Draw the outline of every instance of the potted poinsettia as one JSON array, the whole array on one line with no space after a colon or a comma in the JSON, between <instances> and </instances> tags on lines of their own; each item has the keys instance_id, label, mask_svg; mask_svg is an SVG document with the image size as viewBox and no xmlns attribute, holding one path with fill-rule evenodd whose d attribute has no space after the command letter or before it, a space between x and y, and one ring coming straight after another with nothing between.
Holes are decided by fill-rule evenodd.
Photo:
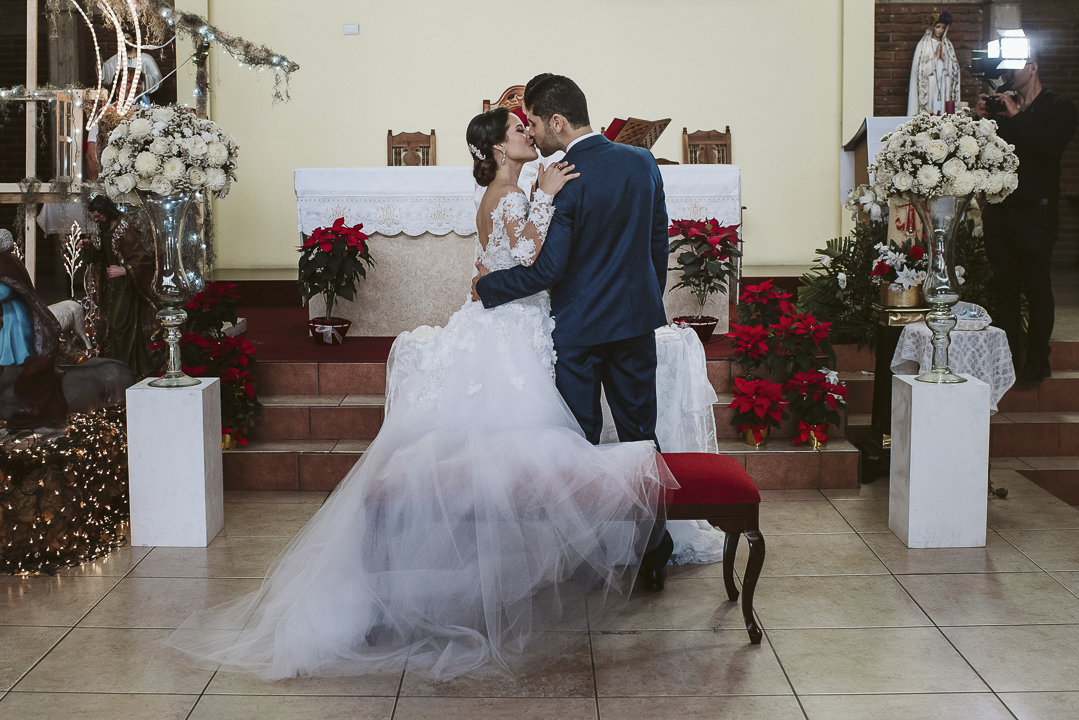
<instances>
[{"instance_id":1,"label":"potted poinsettia","mask_svg":"<svg viewBox=\"0 0 1079 720\"><path fill-rule=\"evenodd\" d=\"M758 379L735 377L734 382L734 397L730 406L736 411L731 422L739 433L745 434L745 444L757 447L764 444L771 427L779 428L782 421L787 418L787 401L782 395L783 389L780 384L768 379Z\"/></svg>"},{"instance_id":2,"label":"potted poinsettia","mask_svg":"<svg viewBox=\"0 0 1079 720\"><path fill-rule=\"evenodd\" d=\"M704 309L708 299L714 293L727 291L728 281L736 275L735 259L741 256L739 248L738 225L722 226L715 218L703 221L673 220L668 233L673 238L669 247L670 254L674 256L682 277L671 289L687 288L694 294L700 308L698 316L683 316L674 318L673 323L692 326L704 343L709 340L718 322L718 318L705 315Z\"/></svg>"},{"instance_id":3,"label":"potted poinsettia","mask_svg":"<svg viewBox=\"0 0 1079 720\"><path fill-rule=\"evenodd\" d=\"M817 368L793 374L784 387L791 412L798 421L798 433L792 443L799 445L810 441L814 448L827 443L829 423L838 426L841 422L840 409L845 408L845 399L848 389L838 380L838 373Z\"/></svg>"},{"instance_id":4,"label":"potted poinsettia","mask_svg":"<svg viewBox=\"0 0 1079 720\"><path fill-rule=\"evenodd\" d=\"M316 228L299 249L300 254L298 284L306 302L320 294L325 297L325 316L312 318L309 322L310 332L316 343L326 345L341 344L351 324L349 320L333 316L332 311L337 299L355 300L358 278L366 278L366 267L374 264L366 234L362 232L363 225L346 226L343 218L338 218L332 226Z\"/></svg>"}]
</instances>

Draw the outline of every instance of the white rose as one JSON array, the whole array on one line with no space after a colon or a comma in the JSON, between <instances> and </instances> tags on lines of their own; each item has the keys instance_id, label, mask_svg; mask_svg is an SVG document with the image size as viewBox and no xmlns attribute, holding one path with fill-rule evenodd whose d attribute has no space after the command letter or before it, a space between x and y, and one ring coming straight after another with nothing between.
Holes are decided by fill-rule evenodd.
<instances>
[{"instance_id":1,"label":"white rose","mask_svg":"<svg viewBox=\"0 0 1079 720\"><path fill-rule=\"evenodd\" d=\"M892 183L897 191L904 192L910 190L913 184L913 178L910 173L904 171L896 174L892 179Z\"/></svg>"},{"instance_id":2,"label":"white rose","mask_svg":"<svg viewBox=\"0 0 1079 720\"><path fill-rule=\"evenodd\" d=\"M128 134L128 123L121 123L109 133L110 140L113 140L125 138Z\"/></svg>"},{"instance_id":3,"label":"white rose","mask_svg":"<svg viewBox=\"0 0 1079 720\"><path fill-rule=\"evenodd\" d=\"M930 140L925 146L925 151L930 160L935 163L941 163L947 156L949 151L946 143L941 140Z\"/></svg>"},{"instance_id":4,"label":"white rose","mask_svg":"<svg viewBox=\"0 0 1079 720\"><path fill-rule=\"evenodd\" d=\"M128 173L118 177L116 181L116 186L119 193L124 194L132 192L137 187L137 179L135 175Z\"/></svg>"},{"instance_id":5,"label":"white rose","mask_svg":"<svg viewBox=\"0 0 1079 720\"><path fill-rule=\"evenodd\" d=\"M167 127L167 123L163 122L155 122L153 125L153 129L152 134L155 136L160 136Z\"/></svg>"},{"instance_id":6,"label":"white rose","mask_svg":"<svg viewBox=\"0 0 1079 720\"><path fill-rule=\"evenodd\" d=\"M200 137L195 137L190 140L189 153L193 156L198 157L206 154L207 150L207 143Z\"/></svg>"},{"instance_id":7,"label":"white rose","mask_svg":"<svg viewBox=\"0 0 1079 720\"><path fill-rule=\"evenodd\" d=\"M172 184L162 175L158 175L153 178L151 185L151 190L155 193L164 196L172 194L173 190Z\"/></svg>"},{"instance_id":8,"label":"white rose","mask_svg":"<svg viewBox=\"0 0 1079 720\"><path fill-rule=\"evenodd\" d=\"M954 179L967 170L966 165L961 159L954 157L944 163L942 169L944 176L950 179Z\"/></svg>"},{"instance_id":9,"label":"white rose","mask_svg":"<svg viewBox=\"0 0 1079 720\"><path fill-rule=\"evenodd\" d=\"M994 121L987 119L983 119L978 122L976 131L979 136L984 137L990 137L996 134L996 125Z\"/></svg>"},{"instance_id":10,"label":"white rose","mask_svg":"<svg viewBox=\"0 0 1079 720\"><path fill-rule=\"evenodd\" d=\"M162 169L162 175L171 182L176 182L182 179L186 173L186 166L182 159L175 157L170 157L163 162Z\"/></svg>"},{"instance_id":11,"label":"white rose","mask_svg":"<svg viewBox=\"0 0 1079 720\"><path fill-rule=\"evenodd\" d=\"M151 111L151 118L156 122L161 122L168 123L174 118L175 112L170 108L164 107L166 108L156 108Z\"/></svg>"},{"instance_id":12,"label":"white rose","mask_svg":"<svg viewBox=\"0 0 1079 720\"><path fill-rule=\"evenodd\" d=\"M984 189L987 194L994 195L1000 193L1003 188L1004 178L1004 173L1000 172L990 173L988 180L985 182Z\"/></svg>"},{"instance_id":13,"label":"white rose","mask_svg":"<svg viewBox=\"0 0 1079 720\"><path fill-rule=\"evenodd\" d=\"M159 156L163 156L169 153L170 145L169 141L161 137L159 137L154 139L150 146L150 151Z\"/></svg>"},{"instance_id":14,"label":"white rose","mask_svg":"<svg viewBox=\"0 0 1079 720\"><path fill-rule=\"evenodd\" d=\"M203 170L197 167L193 167L188 170L187 176L188 182L193 190L202 187L206 182L206 175Z\"/></svg>"},{"instance_id":15,"label":"white rose","mask_svg":"<svg viewBox=\"0 0 1079 720\"><path fill-rule=\"evenodd\" d=\"M957 152L960 158L973 158L978 152L978 140L976 140L969 135L963 135L959 140L959 148Z\"/></svg>"},{"instance_id":16,"label":"white rose","mask_svg":"<svg viewBox=\"0 0 1079 720\"><path fill-rule=\"evenodd\" d=\"M144 191L150 191L152 188L152 181L150 177L139 176L137 183L137 189Z\"/></svg>"},{"instance_id":17,"label":"white rose","mask_svg":"<svg viewBox=\"0 0 1079 720\"><path fill-rule=\"evenodd\" d=\"M114 146L110 145L105 148L100 157L100 163L102 167L110 167L118 161L119 153Z\"/></svg>"},{"instance_id":18,"label":"white rose","mask_svg":"<svg viewBox=\"0 0 1079 720\"><path fill-rule=\"evenodd\" d=\"M1003 161L1003 153L999 147L995 144L986 144L979 157L982 163L993 166L997 165Z\"/></svg>"},{"instance_id":19,"label":"white rose","mask_svg":"<svg viewBox=\"0 0 1079 720\"><path fill-rule=\"evenodd\" d=\"M139 153L135 160L135 168L138 173L143 176L151 176L158 170L159 164L158 156L152 152L146 151Z\"/></svg>"},{"instance_id":20,"label":"white rose","mask_svg":"<svg viewBox=\"0 0 1079 720\"><path fill-rule=\"evenodd\" d=\"M916 147L921 148L925 147L929 143L931 139L930 135L925 132L920 132L914 136L914 142Z\"/></svg>"},{"instance_id":21,"label":"white rose","mask_svg":"<svg viewBox=\"0 0 1079 720\"><path fill-rule=\"evenodd\" d=\"M925 165L917 172L917 182L924 190L931 190L937 187L941 179L941 171L934 165Z\"/></svg>"},{"instance_id":22,"label":"white rose","mask_svg":"<svg viewBox=\"0 0 1079 720\"><path fill-rule=\"evenodd\" d=\"M226 187L227 181L227 175L224 170L217 168L210 168L205 171L206 179L205 185L210 191L217 192L222 190Z\"/></svg>"},{"instance_id":23,"label":"white rose","mask_svg":"<svg viewBox=\"0 0 1079 720\"><path fill-rule=\"evenodd\" d=\"M943 124L940 129L940 138L943 140L951 140L955 139L958 133L956 125L953 122L949 121Z\"/></svg>"},{"instance_id":24,"label":"white rose","mask_svg":"<svg viewBox=\"0 0 1079 720\"><path fill-rule=\"evenodd\" d=\"M119 153L117 160L118 160L119 164L125 168L130 168L135 160L135 154L131 148L125 146Z\"/></svg>"},{"instance_id":25,"label":"white rose","mask_svg":"<svg viewBox=\"0 0 1079 720\"><path fill-rule=\"evenodd\" d=\"M841 289L845 289L847 285L847 278L844 272L839 272L837 275L838 284Z\"/></svg>"},{"instance_id":26,"label":"white rose","mask_svg":"<svg viewBox=\"0 0 1079 720\"><path fill-rule=\"evenodd\" d=\"M229 155L227 146L219 142L215 142L207 145L207 157L210 165L217 167L225 164Z\"/></svg>"},{"instance_id":27,"label":"white rose","mask_svg":"<svg viewBox=\"0 0 1079 720\"><path fill-rule=\"evenodd\" d=\"M141 117L137 117L130 122L129 131L131 136L140 136L147 135L152 131L153 125L148 119Z\"/></svg>"},{"instance_id":28,"label":"white rose","mask_svg":"<svg viewBox=\"0 0 1079 720\"><path fill-rule=\"evenodd\" d=\"M1018 186L1018 177L1016 173L1012 172L1007 172L1003 174L1003 185L1004 189L1010 192L1015 190Z\"/></svg>"}]
</instances>

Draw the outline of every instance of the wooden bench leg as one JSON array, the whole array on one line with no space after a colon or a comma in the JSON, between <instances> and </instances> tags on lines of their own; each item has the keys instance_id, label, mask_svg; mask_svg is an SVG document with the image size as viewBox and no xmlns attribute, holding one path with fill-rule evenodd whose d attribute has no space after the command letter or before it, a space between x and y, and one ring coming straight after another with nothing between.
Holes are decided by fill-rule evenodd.
<instances>
[{"instance_id":1,"label":"wooden bench leg","mask_svg":"<svg viewBox=\"0 0 1079 720\"><path fill-rule=\"evenodd\" d=\"M730 601L736 601L739 596L739 592L735 583L734 576L734 572L735 558L739 541L740 533L725 531L725 536L722 563L723 563L723 575L728 597Z\"/></svg>"},{"instance_id":2,"label":"wooden bench leg","mask_svg":"<svg viewBox=\"0 0 1079 720\"><path fill-rule=\"evenodd\" d=\"M764 633L753 616L753 597L755 588L762 569L765 557L765 544L764 539L759 530L746 530L745 534L749 545L749 555L746 569L742 584L743 595L742 600L743 616L752 644L760 644ZM724 558L726 576L726 557Z\"/></svg>"}]
</instances>

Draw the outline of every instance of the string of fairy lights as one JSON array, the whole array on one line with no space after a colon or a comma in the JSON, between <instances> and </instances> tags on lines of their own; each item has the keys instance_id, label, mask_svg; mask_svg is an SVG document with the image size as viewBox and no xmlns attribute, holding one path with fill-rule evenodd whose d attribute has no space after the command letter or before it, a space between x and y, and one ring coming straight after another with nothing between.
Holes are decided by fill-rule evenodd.
<instances>
[{"instance_id":1,"label":"string of fairy lights","mask_svg":"<svg viewBox=\"0 0 1079 720\"><path fill-rule=\"evenodd\" d=\"M127 455L127 441L124 408L110 408L92 413L71 415L66 436L48 441L37 435L9 437L0 441L0 574L55 574L58 569L81 564L105 556L126 542L121 525L129 520Z\"/></svg>"}]
</instances>

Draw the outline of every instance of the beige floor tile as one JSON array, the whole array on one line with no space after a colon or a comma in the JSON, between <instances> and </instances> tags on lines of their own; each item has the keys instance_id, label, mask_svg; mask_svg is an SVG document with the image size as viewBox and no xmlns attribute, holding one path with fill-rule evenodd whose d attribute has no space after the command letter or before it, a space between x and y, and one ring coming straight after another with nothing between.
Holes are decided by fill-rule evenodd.
<instances>
[{"instance_id":1,"label":"beige floor tile","mask_svg":"<svg viewBox=\"0 0 1079 720\"><path fill-rule=\"evenodd\" d=\"M312 504L321 505L330 493L319 491L224 491L224 503L259 503L282 504Z\"/></svg>"},{"instance_id":2,"label":"beige floor tile","mask_svg":"<svg viewBox=\"0 0 1079 720\"><path fill-rule=\"evenodd\" d=\"M229 503L225 507L225 518L222 536L231 537L292 537L308 522L318 509L315 505L305 504Z\"/></svg>"},{"instance_id":3,"label":"beige floor tile","mask_svg":"<svg viewBox=\"0 0 1079 720\"><path fill-rule=\"evenodd\" d=\"M932 624L895 578L889 575L866 575L862 576L796 577L767 577L759 581L754 598L754 607L764 627L769 630L787 628L907 627L928 626Z\"/></svg>"},{"instance_id":4,"label":"beige floor tile","mask_svg":"<svg viewBox=\"0 0 1079 720\"><path fill-rule=\"evenodd\" d=\"M1018 530L1016 531L1003 531L999 534L1011 543L1030 559L1047 571L1079 571L1079 530Z\"/></svg>"},{"instance_id":5,"label":"beige floor tile","mask_svg":"<svg viewBox=\"0 0 1079 720\"><path fill-rule=\"evenodd\" d=\"M722 578L669 577L664 590L658 593L636 590L625 607L615 616L592 623L595 630L700 630L745 628L739 602L729 602Z\"/></svg>"},{"instance_id":6,"label":"beige floor tile","mask_svg":"<svg viewBox=\"0 0 1079 720\"><path fill-rule=\"evenodd\" d=\"M984 692L988 688L936 628L859 629L769 630L768 634L797 694Z\"/></svg>"},{"instance_id":7,"label":"beige floor tile","mask_svg":"<svg viewBox=\"0 0 1079 720\"><path fill-rule=\"evenodd\" d=\"M996 692L1053 691L1071 691L1079 688L1079 625L1031 625L1025 626L969 627L941 628L947 637Z\"/></svg>"},{"instance_id":8,"label":"beige floor tile","mask_svg":"<svg viewBox=\"0 0 1079 720\"><path fill-rule=\"evenodd\" d=\"M1055 572L1050 574L1058 581L1071 591L1075 595L1079 596L1079 572Z\"/></svg>"},{"instance_id":9,"label":"beige floor tile","mask_svg":"<svg viewBox=\"0 0 1079 720\"><path fill-rule=\"evenodd\" d=\"M245 673L218 672L204 693L212 695L317 695L394 697L399 689L403 672L398 671L351 677L322 677L298 678L267 682Z\"/></svg>"},{"instance_id":10,"label":"beige floor tile","mask_svg":"<svg viewBox=\"0 0 1079 720\"><path fill-rule=\"evenodd\" d=\"M260 578L264 576L270 565L292 538L280 537L219 537L211 543L210 548L156 548L136 567L132 570L131 577L219 577Z\"/></svg>"},{"instance_id":11,"label":"beige floor tile","mask_svg":"<svg viewBox=\"0 0 1079 720\"><path fill-rule=\"evenodd\" d=\"M879 479L869 483L863 484L858 488L853 489L849 488L821 489L821 492L828 498L833 500L840 499L871 499L888 498L890 485L888 479Z\"/></svg>"},{"instance_id":12,"label":"beige floor tile","mask_svg":"<svg viewBox=\"0 0 1079 720\"><path fill-rule=\"evenodd\" d=\"M592 698L428 698L401 697L394 714L394 720L505 720L510 718L516 720L597 720L596 701Z\"/></svg>"},{"instance_id":13,"label":"beige floor tile","mask_svg":"<svg viewBox=\"0 0 1079 720\"><path fill-rule=\"evenodd\" d=\"M730 696L726 697L666 697L644 698L599 698L600 717L618 720L664 720L676 718L680 720L714 720L718 718L737 718L745 720L756 718L771 720L802 720L803 716L796 698L792 696Z\"/></svg>"},{"instance_id":14,"label":"beige floor tile","mask_svg":"<svg viewBox=\"0 0 1079 720\"><path fill-rule=\"evenodd\" d=\"M849 695L802 696L801 701L809 720L862 720L866 718L916 720L933 720L966 718L972 720L1012 720L1012 716L1002 702L990 693L964 693L960 694Z\"/></svg>"},{"instance_id":15,"label":"beige floor tile","mask_svg":"<svg viewBox=\"0 0 1079 720\"><path fill-rule=\"evenodd\" d=\"M1033 498L1053 498L1053 495L1015 470L1007 469L1003 470L990 470L990 477L995 489L1005 488L1009 491L1006 498L1001 498L994 496L989 496L989 505L997 504L1006 505L1012 501Z\"/></svg>"},{"instance_id":16,"label":"beige floor tile","mask_svg":"<svg viewBox=\"0 0 1079 720\"><path fill-rule=\"evenodd\" d=\"M964 573L1029 572L1039 572L1039 568L994 531L989 531L985 548L947 548L909 549L892 533L868 534L861 536L877 554L891 572L898 574Z\"/></svg>"},{"instance_id":17,"label":"beige floor tile","mask_svg":"<svg viewBox=\"0 0 1079 720\"><path fill-rule=\"evenodd\" d=\"M1042 692L1038 693L1007 693L999 696L1019 720L1060 720L1064 718L1074 718L1079 717L1079 692Z\"/></svg>"},{"instance_id":18,"label":"beige floor tile","mask_svg":"<svg viewBox=\"0 0 1079 720\"><path fill-rule=\"evenodd\" d=\"M367 451L372 441L370 440L344 439L346 440L338 440L333 449L333 453L361 453Z\"/></svg>"},{"instance_id":19,"label":"beige floor tile","mask_svg":"<svg viewBox=\"0 0 1079 720\"><path fill-rule=\"evenodd\" d=\"M192 668L179 652L161 645L172 630L75 628L15 687L18 691L187 694L203 692L213 672Z\"/></svg>"},{"instance_id":20,"label":"beige floor tile","mask_svg":"<svg viewBox=\"0 0 1079 720\"><path fill-rule=\"evenodd\" d=\"M861 533L890 532L888 521L888 508L889 500L885 498L868 498L866 499L834 499L833 503L839 513L855 530Z\"/></svg>"},{"instance_id":21,"label":"beige floor tile","mask_svg":"<svg viewBox=\"0 0 1079 720\"><path fill-rule=\"evenodd\" d=\"M990 470L1007 469L1019 470L1030 469L1030 466L1026 463L1024 458L1014 457L991 457L989 463Z\"/></svg>"},{"instance_id":22,"label":"beige floor tile","mask_svg":"<svg viewBox=\"0 0 1079 720\"><path fill-rule=\"evenodd\" d=\"M13 685L62 638L68 629L63 627L30 627L0 626L0 681L0 691L6 691Z\"/></svg>"},{"instance_id":23,"label":"beige floor tile","mask_svg":"<svg viewBox=\"0 0 1079 720\"><path fill-rule=\"evenodd\" d=\"M194 612L223 603L260 588L261 580L254 579L161 578L128 577L119 583L78 626L83 627L176 628Z\"/></svg>"},{"instance_id":24,"label":"beige floor tile","mask_svg":"<svg viewBox=\"0 0 1079 720\"><path fill-rule=\"evenodd\" d=\"M135 547L127 545L112 552L106 557L77 566L60 569L56 572L58 577L119 577L125 575L151 551L152 547Z\"/></svg>"},{"instance_id":25,"label":"beige floor tile","mask_svg":"<svg viewBox=\"0 0 1079 720\"><path fill-rule=\"evenodd\" d=\"M904 575L899 580L937 625L1009 625L1055 623L1079 623L1079 600L1046 573L996 573L988 574Z\"/></svg>"},{"instance_id":26,"label":"beige floor tile","mask_svg":"<svg viewBox=\"0 0 1079 720\"><path fill-rule=\"evenodd\" d=\"M578 637L570 638L568 646L536 661L523 672L510 676L487 673L459 676L448 681L434 680L418 672L410 671L405 673L400 693L402 697L525 697L594 697L594 678L587 633L579 633Z\"/></svg>"},{"instance_id":27,"label":"beige floor tile","mask_svg":"<svg viewBox=\"0 0 1079 720\"><path fill-rule=\"evenodd\" d=\"M1054 497L1042 498L1017 498L1012 500L1010 494L1008 500L988 503L988 526L999 532L1007 530L1022 530L1079 529L1079 511Z\"/></svg>"},{"instance_id":28,"label":"beige floor tile","mask_svg":"<svg viewBox=\"0 0 1079 720\"><path fill-rule=\"evenodd\" d=\"M0 704L0 720L55 720L61 718L73 720L160 720L185 720L198 699L198 695L149 695L78 693L45 693L15 692L9 694Z\"/></svg>"},{"instance_id":29,"label":"beige floor tile","mask_svg":"<svg viewBox=\"0 0 1079 720\"><path fill-rule=\"evenodd\" d=\"M117 577L22 577L0 576L0 625L63 625L72 626L78 621L120 581Z\"/></svg>"},{"instance_id":30,"label":"beige floor tile","mask_svg":"<svg viewBox=\"0 0 1079 720\"><path fill-rule=\"evenodd\" d=\"M648 631L627 633L593 634L593 648L598 692L601 697L700 695L782 695L792 693L767 639L759 645L751 645L745 630L723 630L719 631Z\"/></svg>"},{"instance_id":31,"label":"beige floor tile","mask_svg":"<svg viewBox=\"0 0 1079 720\"><path fill-rule=\"evenodd\" d=\"M872 574L884 574L888 571L857 534L765 535L766 553L761 576ZM738 549L736 564L740 577L744 570L748 554L748 545L743 539ZM720 563L711 566L713 572L721 576L722 570Z\"/></svg>"},{"instance_id":32,"label":"beige floor tile","mask_svg":"<svg viewBox=\"0 0 1079 720\"><path fill-rule=\"evenodd\" d=\"M394 698L327 697L307 696L244 696L206 695L201 697L188 720L389 720L393 713Z\"/></svg>"},{"instance_id":33,"label":"beige floor tile","mask_svg":"<svg viewBox=\"0 0 1079 720\"><path fill-rule=\"evenodd\" d=\"M779 502L789 502L820 501L825 499L820 490L814 489L767 489L759 491L761 496L762 502L766 503Z\"/></svg>"},{"instance_id":34,"label":"beige floor tile","mask_svg":"<svg viewBox=\"0 0 1079 720\"><path fill-rule=\"evenodd\" d=\"M1079 469L1079 457L1073 456L1048 456L1046 457L1026 457L1016 458L1031 468L1038 470L1075 470ZM1027 469L1025 468L1016 468L1019 469Z\"/></svg>"},{"instance_id":35,"label":"beige floor tile","mask_svg":"<svg viewBox=\"0 0 1079 720\"><path fill-rule=\"evenodd\" d=\"M854 531L829 502L794 502L770 502L760 510L760 530L767 537L782 534L815 533L849 533Z\"/></svg>"}]
</instances>

